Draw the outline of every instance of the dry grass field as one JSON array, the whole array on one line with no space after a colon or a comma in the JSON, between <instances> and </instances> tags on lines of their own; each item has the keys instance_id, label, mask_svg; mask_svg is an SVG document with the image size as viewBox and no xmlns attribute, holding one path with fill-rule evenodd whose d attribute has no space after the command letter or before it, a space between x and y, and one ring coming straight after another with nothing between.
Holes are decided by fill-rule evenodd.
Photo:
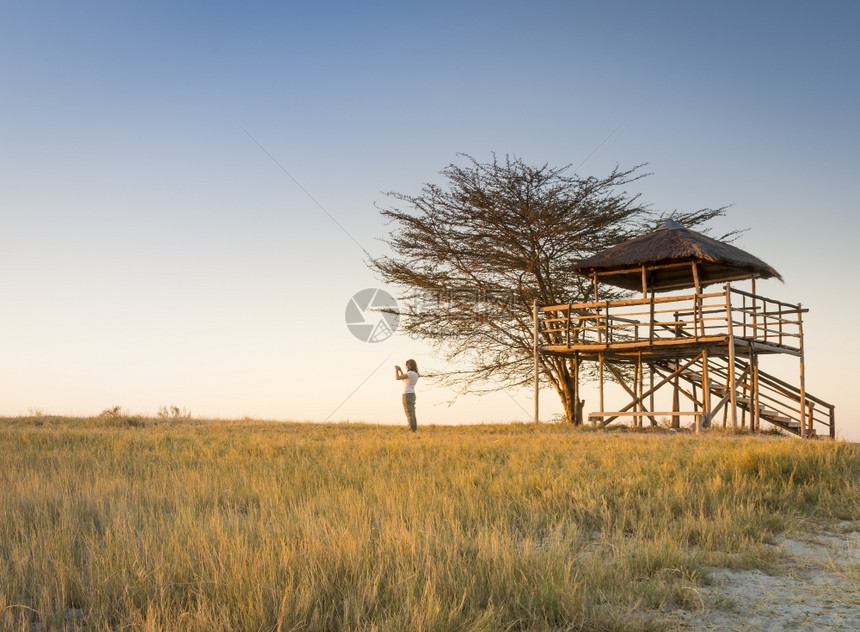
<instances>
[{"instance_id":1,"label":"dry grass field","mask_svg":"<svg viewBox=\"0 0 860 632\"><path fill-rule=\"evenodd\" d=\"M721 606L712 589L722 573L771 571L785 561L780 539L801 538L831 524L849 532L860 519L860 445L749 435L583 431L560 425L424 427L414 436L401 427L140 419L119 416L107 419L20 418L0 420L0 629L26 632L54 630L331 631L649 631L694 626L698 614ZM858 590L857 565L846 570L848 586Z\"/></svg>"}]
</instances>

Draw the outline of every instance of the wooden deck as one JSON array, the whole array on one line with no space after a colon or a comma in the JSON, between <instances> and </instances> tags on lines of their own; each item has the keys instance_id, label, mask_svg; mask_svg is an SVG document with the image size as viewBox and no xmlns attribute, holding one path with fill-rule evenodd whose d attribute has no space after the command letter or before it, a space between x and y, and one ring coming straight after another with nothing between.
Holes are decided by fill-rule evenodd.
<instances>
[{"instance_id":1,"label":"wooden deck","mask_svg":"<svg viewBox=\"0 0 860 632\"><path fill-rule=\"evenodd\" d=\"M594 359L601 354L616 361L636 361L640 355L658 359L667 359L679 357L688 357L697 353L703 348L708 348L711 352L721 356L729 356L729 345L733 345L735 356L749 358L753 354L763 354L782 353L799 357L801 352L797 349L747 338L725 336L705 336L694 339L680 339L672 340L664 339L654 342L647 340L607 343L581 343L575 344L545 345L540 348L542 353L565 356L577 355L585 359Z\"/></svg>"}]
</instances>

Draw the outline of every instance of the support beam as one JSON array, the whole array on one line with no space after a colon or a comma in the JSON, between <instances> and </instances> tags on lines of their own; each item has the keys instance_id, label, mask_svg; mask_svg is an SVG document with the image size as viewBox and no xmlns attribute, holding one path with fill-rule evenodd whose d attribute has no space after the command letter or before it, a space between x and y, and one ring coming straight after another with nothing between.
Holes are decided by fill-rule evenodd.
<instances>
[{"instance_id":1,"label":"support beam","mask_svg":"<svg viewBox=\"0 0 860 632\"><path fill-rule=\"evenodd\" d=\"M580 395L579 372L579 354L575 353L572 359L573 396L576 407L575 409L576 413L574 420L576 425L580 425L584 422L582 415L583 406L581 403Z\"/></svg>"},{"instance_id":2,"label":"support beam","mask_svg":"<svg viewBox=\"0 0 860 632\"><path fill-rule=\"evenodd\" d=\"M737 421L736 398L735 365L735 348L734 343L732 307L731 306L731 288L730 284L725 284L726 302L726 312L728 331L728 386L730 398L730 410L732 429L735 433L738 429Z\"/></svg>"},{"instance_id":3,"label":"support beam","mask_svg":"<svg viewBox=\"0 0 860 632\"><path fill-rule=\"evenodd\" d=\"M604 403L604 354L600 352L599 357L599 401L600 409L602 410L605 408Z\"/></svg>"},{"instance_id":4,"label":"support beam","mask_svg":"<svg viewBox=\"0 0 860 632\"><path fill-rule=\"evenodd\" d=\"M751 430L754 432L760 431L760 420L759 415L760 411L759 382L759 374L758 355L750 343L750 360L752 368L751 400L750 423Z\"/></svg>"},{"instance_id":5,"label":"support beam","mask_svg":"<svg viewBox=\"0 0 860 632\"><path fill-rule=\"evenodd\" d=\"M650 393L649 408L651 411L655 411L654 388L654 377L655 373L654 369L653 364L649 364L649 387ZM655 416L651 416L650 418L651 425L655 427L658 425Z\"/></svg>"},{"instance_id":6,"label":"support beam","mask_svg":"<svg viewBox=\"0 0 860 632\"><path fill-rule=\"evenodd\" d=\"M709 362L707 349L703 349L701 354L702 358L702 403L703 401L702 409L703 415L697 418L696 433L700 431L702 424L706 427L710 427L710 394L709 371Z\"/></svg>"},{"instance_id":7,"label":"support beam","mask_svg":"<svg viewBox=\"0 0 860 632\"><path fill-rule=\"evenodd\" d=\"M696 336L705 336L705 329L702 312L702 306L701 289L699 279L697 262L693 261L692 264L692 273L694 282L695 296L696 295L694 309L695 314L694 319L694 324L698 323L696 330Z\"/></svg>"},{"instance_id":8,"label":"support beam","mask_svg":"<svg viewBox=\"0 0 860 632\"><path fill-rule=\"evenodd\" d=\"M680 400L679 396L680 382L680 376L679 363L676 359L675 363L674 384L672 407L673 412L679 412L680 408ZM680 417L677 415L673 415L672 420L672 428L676 429L680 427Z\"/></svg>"},{"instance_id":9,"label":"support beam","mask_svg":"<svg viewBox=\"0 0 860 632\"><path fill-rule=\"evenodd\" d=\"M813 430L813 421L810 416L807 424L806 398L805 383L805 364L803 334L802 306L799 302L797 306L798 322L799 347L800 351L799 372L800 403L799 401L801 428L801 437L811 437Z\"/></svg>"},{"instance_id":10,"label":"support beam","mask_svg":"<svg viewBox=\"0 0 860 632\"><path fill-rule=\"evenodd\" d=\"M644 375L641 350L638 355L637 364L637 396L639 400L638 411L643 413L645 409L644 404L644 398L643 394L644 390ZM637 425L640 429L642 426L642 418L640 415L637 419Z\"/></svg>"}]
</instances>

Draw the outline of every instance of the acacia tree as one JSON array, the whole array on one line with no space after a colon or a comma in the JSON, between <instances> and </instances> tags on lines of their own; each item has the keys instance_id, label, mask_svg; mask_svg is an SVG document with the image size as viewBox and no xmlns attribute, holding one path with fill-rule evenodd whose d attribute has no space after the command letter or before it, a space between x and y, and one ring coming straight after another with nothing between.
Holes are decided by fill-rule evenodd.
<instances>
[{"instance_id":1,"label":"acacia tree","mask_svg":"<svg viewBox=\"0 0 860 632\"><path fill-rule=\"evenodd\" d=\"M573 272L575 262L635 236L654 226L655 213L639 201L639 194L628 194L623 187L646 176L639 166L624 170L617 167L601 179L570 174L570 167L531 166L516 158L481 163L465 154L466 166L451 164L440 172L447 180L447 188L425 183L420 195L388 193L396 204L378 209L393 228L384 240L393 254L370 258L369 265L385 282L401 287L400 325L406 333L425 339L444 355L451 368L438 374L445 382L463 392L485 392L526 386L534 380L532 310L535 299L542 305L589 301L592 290L591 281ZM581 423L574 397L571 364L562 357L540 356L540 368L561 399L568 422ZM672 215L690 228L723 213L724 209L707 209ZM610 290L602 294L608 299L625 294Z\"/></svg>"}]
</instances>

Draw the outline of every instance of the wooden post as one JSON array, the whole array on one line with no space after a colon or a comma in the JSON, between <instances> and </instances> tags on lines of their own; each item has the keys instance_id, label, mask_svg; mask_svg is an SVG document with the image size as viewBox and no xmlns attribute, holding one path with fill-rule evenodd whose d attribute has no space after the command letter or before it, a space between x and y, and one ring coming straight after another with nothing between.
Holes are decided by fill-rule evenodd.
<instances>
[{"instance_id":1,"label":"wooden post","mask_svg":"<svg viewBox=\"0 0 860 632\"><path fill-rule=\"evenodd\" d=\"M605 299L604 303L605 307L604 312L604 325L606 333L605 341L608 345L612 343L612 331L609 314L610 301Z\"/></svg>"},{"instance_id":2,"label":"wooden post","mask_svg":"<svg viewBox=\"0 0 860 632\"><path fill-rule=\"evenodd\" d=\"M703 349L702 354L702 364L703 368L702 373L702 412L701 421L697 423L697 433L701 425L708 427L710 424L710 396L709 373L709 366L708 353L707 349Z\"/></svg>"},{"instance_id":3,"label":"wooden post","mask_svg":"<svg viewBox=\"0 0 860 632\"><path fill-rule=\"evenodd\" d=\"M700 385L695 382L691 382L691 389L693 397L693 404L694 412L698 412L699 410L698 390Z\"/></svg>"},{"instance_id":4,"label":"wooden post","mask_svg":"<svg viewBox=\"0 0 860 632\"><path fill-rule=\"evenodd\" d=\"M601 327L601 320L600 318L601 310L599 306L598 287L597 276L596 271L592 277L594 296L595 309L594 310L594 326L596 331L597 341L598 343L602 343L603 339Z\"/></svg>"},{"instance_id":5,"label":"wooden post","mask_svg":"<svg viewBox=\"0 0 860 632\"><path fill-rule=\"evenodd\" d=\"M636 376L634 383L634 389L639 402L635 410L639 412L644 412L643 394L644 392L643 384L644 376L642 364L642 355L640 350L637 357ZM636 426L641 428L643 419L641 415L636 418Z\"/></svg>"},{"instance_id":6,"label":"wooden post","mask_svg":"<svg viewBox=\"0 0 860 632\"><path fill-rule=\"evenodd\" d=\"M571 345L571 334L572 312L572 303L568 305L567 316L566 339L566 344L569 349Z\"/></svg>"},{"instance_id":7,"label":"wooden post","mask_svg":"<svg viewBox=\"0 0 860 632\"><path fill-rule=\"evenodd\" d=\"M836 439L835 422L835 406L831 405L829 407L829 422L830 426L829 433L831 439Z\"/></svg>"},{"instance_id":8,"label":"wooden post","mask_svg":"<svg viewBox=\"0 0 860 632\"><path fill-rule=\"evenodd\" d=\"M807 430L806 417L806 402L805 379L805 358L802 316L802 305L798 302L797 309L799 339L799 348L800 352L799 361L800 401L799 405L800 409L801 433L801 437L811 437L812 423L811 418L809 421L809 427Z\"/></svg>"},{"instance_id":9,"label":"wooden post","mask_svg":"<svg viewBox=\"0 0 860 632\"><path fill-rule=\"evenodd\" d=\"M533 336L534 381L534 422L539 424L539 339L538 302L536 298L533 303L533 321L534 325Z\"/></svg>"},{"instance_id":10,"label":"wooden post","mask_svg":"<svg viewBox=\"0 0 860 632\"><path fill-rule=\"evenodd\" d=\"M679 392L680 382L678 373L680 366L680 361L676 359L674 365L674 370L676 374L673 381L673 389L672 410L674 413L678 413L680 409L680 390ZM679 323L679 312L674 312L675 332L675 339L680 338L681 331L681 327ZM672 428L676 429L680 428L680 416L678 414L673 415L671 424Z\"/></svg>"},{"instance_id":11,"label":"wooden post","mask_svg":"<svg viewBox=\"0 0 860 632\"><path fill-rule=\"evenodd\" d=\"M604 354L601 352L598 357L599 361L599 405L600 411L605 411L604 402Z\"/></svg>"},{"instance_id":12,"label":"wooden post","mask_svg":"<svg viewBox=\"0 0 860 632\"><path fill-rule=\"evenodd\" d=\"M752 385L750 401L750 424L751 430L755 432L760 430L760 419L759 374L758 357L750 342L750 360L752 364Z\"/></svg>"},{"instance_id":13,"label":"wooden post","mask_svg":"<svg viewBox=\"0 0 860 632\"><path fill-rule=\"evenodd\" d=\"M674 369L676 373L674 379L673 400L672 409L674 413L678 413L680 408L680 390L679 392L680 385L679 376L677 373L680 367L680 363L677 359L674 365ZM672 418L672 428L676 429L680 428L680 416L676 414Z\"/></svg>"},{"instance_id":14,"label":"wooden post","mask_svg":"<svg viewBox=\"0 0 860 632\"><path fill-rule=\"evenodd\" d=\"M757 298L755 293L756 289L755 285L755 277L752 280L752 292L753 296L752 301L752 338L756 340L758 339L758 320L757 316L758 308Z\"/></svg>"},{"instance_id":15,"label":"wooden post","mask_svg":"<svg viewBox=\"0 0 860 632\"><path fill-rule=\"evenodd\" d=\"M697 337L700 333L703 337L705 333L704 322L702 316L701 291L696 261L692 262L692 269L694 284L695 294L694 313L695 311L694 325L695 327L695 321L698 321Z\"/></svg>"},{"instance_id":16,"label":"wooden post","mask_svg":"<svg viewBox=\"0 0 860 632\"><path fill-rule=\"evenodd\" d=\"M651 344L654 344L655 336L655 293L653 289L650 296L650 307L649 330L649 340ZM637 328L637 339L638 337L638 326Z\"/></svg>"},{"instance_id":17,"label":"wooden post","mask_svg":"<svg viewBox=\"0 0 860 632\"><path fill-rule=\"evenodd\" d=\"M579 353L575 351L572 362L573 393L576 410L575 422L580 425L583 423L582 414L582 408L580 405L579 369Z\"/></svg>"},{"instance_id":18,"label":"wooden post","mask_svg":"<svg viewBox=\"0 0 860 632\"><path fill-rule=\"evenodd\" d=\"M729 387L731 413L731 421L733 433L737 431L736 391L735 368L735 344L733 332L733 319L731 301L731 288L729 283L725 284L726 304L726 313L728 328L728 355Z\"/></svg>"},{"instance_id":19,"label":"wooden post","mask_svg":"<svg viewBox=\"0 0 860 632\"><path fill-rule=\"evenodd\" d=\"M649 386L650 394L649 399L650 409L652 412L656 410L655 408L654 391L654 379L655 373L653 364L649 364L649 375L650 373ZM657 419L653 416L649 419L651 419L651 426L657 426Z\"/></svg>"}]
</instances>

